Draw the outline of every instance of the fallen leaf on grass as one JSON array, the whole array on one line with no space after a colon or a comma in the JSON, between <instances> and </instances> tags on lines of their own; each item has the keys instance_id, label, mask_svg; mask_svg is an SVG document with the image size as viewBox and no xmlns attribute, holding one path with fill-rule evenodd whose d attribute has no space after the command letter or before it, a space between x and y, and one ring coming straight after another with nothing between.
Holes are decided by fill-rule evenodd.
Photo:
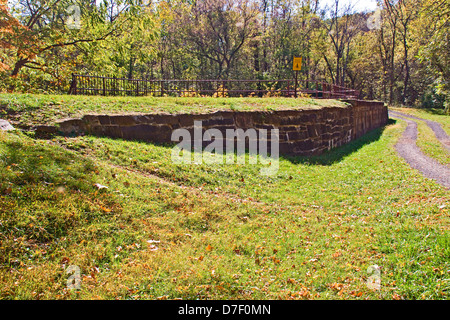
<instances>
[{"instance_id":1,"label":"fallen leaf on grass","mask_svg":"<svg viewBox=\"0 0 450 320\"><path fill-rule=\"evenodd\" d=\"M360 297L364 294L361 292L351 291L350 294L351 295L355 297Z\"/></svg>"},{"instance_id":2,"label":"fallen leaf on grass","mask_svg":"<svg viewBox=\"0 0 450 320\"><path fill-rule=\"evenodd\" d=\"M59 262L64 265L65 264L69 263L70 259L66 257L63 257L61 261Z\"/></svg>"},{"instance_id":3,"label":"fallen leaf on grass","mask_svg":"<svg viewBox=\"0 0 450 320\"><path fill-rule=\"evenodd\" d=\"M61 186L60 186L56 188L56 192L59 193L65 193L65 187Z\"/></svg>"},{"instance_id":4,"label":"fallen leaf on grass","mask_svg":"<svg viewBox=\"0 0 450 320\"><path fill-rule=\"evenodd\" d=\"M307 290L302 290L298 292L299 296L304 297L308 297L310 294L311 293Z\"/></svg>"}]
</instances>

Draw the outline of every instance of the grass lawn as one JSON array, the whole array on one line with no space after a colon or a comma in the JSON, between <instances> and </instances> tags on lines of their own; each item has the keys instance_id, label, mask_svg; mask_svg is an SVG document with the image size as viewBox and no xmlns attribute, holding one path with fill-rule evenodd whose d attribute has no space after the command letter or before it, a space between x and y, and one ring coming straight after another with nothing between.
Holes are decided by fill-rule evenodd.
<instances>
[{"instance_id":1,"label":"grass lawn","mask_svg":"<svg viewBox=\"0 0 450 320\"><path fill-rule=\"evenodd\" d=\"M411 169L396 153L393 147L407 124L397 121L382 129L375 130L358 140L318 157L282 157L277 175L269 177L259 175L260 165L177 165L170 162L172 148L167 146L86 136L74 138L57 137L52 140L35 140L32 133L8 132L0 135L0 299L17 299L258 299L450 299L450 246L449 191ZM70 264L81 268L81 291L68 291L66 269ZM374 264L380 266L381 290L369 289L366 282L372 275L367 269Z\"/></svg>"},{"instance_id":2,"label":"grass lawn","mask_svg":"<svg viewBox=\"0 0 450 320\"><path fill-rule=\"evenodd\" d=\"M316 109L325 106L346 107L345 103L335 100L303 98L225 98L199 97L200 98L166 97L112 97L90 96L55 95L15 94L0 94L0 118L11 121L15 126L26 127L37 125L53 124L57 120L67 118L79 118L86 114L151 113L163 112L174 113L203 113L221 110L275 110Z\"/></svg>"},{"instance_id":3,"label":"grass lawn","mask_svg":"<svg viewBox=\"0 0 450 320\"><path fill-rule=\"evenodd\" d=\"M417 146L427 155L432 158L433 158L443 165L450 166L450 154L440 141L437 139L432 130L425 122L412 119L410 119L417 122L418 126L418 135Z\"/></svg>"}]
</instances>

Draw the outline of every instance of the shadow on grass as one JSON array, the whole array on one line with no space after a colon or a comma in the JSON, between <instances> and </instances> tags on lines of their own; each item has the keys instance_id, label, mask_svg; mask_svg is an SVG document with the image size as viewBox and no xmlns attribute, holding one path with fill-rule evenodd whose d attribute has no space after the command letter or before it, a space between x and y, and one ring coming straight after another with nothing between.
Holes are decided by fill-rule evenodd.
<instances>
[{"instance_id":1,"label":"shadow on grass","mask_svg":"<svg viewBox=\"0 0 450 320\"><path fill-rule=\"evenodd\" d=\"M379 140L385 129L385 127L380 127L382 128L375 129L367 133L363 136L343 146L328 151L323 154L316 156L305 157L293 156L289 156L283 155L282 157L287 160L294 164L303 164L320 165L327 166L332 165L339 162L344 158L357 151L364 146ZM391 125L396 123L396 120L392 119L389 119L387 125Z\"/></svg>"},{"instance_id":2,"label":"shadow on grass","mask_svg":"<svg viewBox=\"0 0 450 320\"><path fill-rule=\"evenodd\" d=\"M379 140L384 131L385 127L380 127L382 128L375 129L367 133L363 136L345 145L336 148L317 156L291 156L293 155L280 154L280 159L284 159L294 164L302 164L321 165L328 166L341 161L344 158L357 151L364 146ZM162 143L145 141L137 139L133 139L129 140L98 135L94 135L95 137L112 139L122 141L131 141L139 143L161 147L167 149L172 149L177 143ZM397 121L393 119L389 119L387 125L395 124ZM191 152L195 152L192 148ZM249 153L247 149L245 153Z\"/></svg>"},{"instance_id":3,"label":"shadow on grass","mask_svg":"<svg viewBox=\"0 0 450 320\"><path fill-rule=\"evenodd\" d=\"M385 126L374 130L367 133L363 136L347 144L336 148L317 156L294 156L290 155L280 154L280 159L284 159L294 164L301 164L320 165L327 166L332 165L339 162L344 158L357 151L364 146L372 143L379 140L385 130ZM164 144L150 143L151 144L157 145L168 148L173 148L173 145L165 143ZM397 120L390 118L386 126L396 124ZM248 153L248 149L246 152Z\"/></svg>"},{"instance_id":4,"label":"shadow on grass","mask_svg":"<svg viewBox=\"0 0 450 320\"><path fill-rule=\"evenodd\" d=\"M19 133L15 136L0 142L4 147L2 158L6 167L20 168L20 175L10 175L11 181L17 185L26 185L36 183L44 183L47 185L63 185L74 190L90 189L93 183L92 173L97 168L91 159L82 158L61 148L51 147L43 145L37 145L31 142L25 134Z\"/></svg>"}]
</instances>

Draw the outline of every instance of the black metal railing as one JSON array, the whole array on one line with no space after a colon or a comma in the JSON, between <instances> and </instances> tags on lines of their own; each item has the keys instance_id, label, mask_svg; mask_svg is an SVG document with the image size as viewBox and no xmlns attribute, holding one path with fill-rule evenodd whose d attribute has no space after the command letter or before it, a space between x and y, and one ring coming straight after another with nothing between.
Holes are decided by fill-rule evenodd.
<instances>
[{"instance_id":1,"label":"black metal railing","mask_svg":"<svg viewBox=\"0 0 450 320\"><path fill-rule=\"evenodd\" d=\"M80 95L127 96L177 96L181 97L198 96L231 97L267 96L272 97L288 97L297 96L301 94L310 96L316 98L328 98L332 99L341 98L356 98L360 95L358 91L341 86L334 85L323 81L307 80L300 80L296 83L294 79L268 80L165 80L143 79L133 79L87 75L81 75L73 74L70 90L69 94Z\"/></svg>"}]
</instances>

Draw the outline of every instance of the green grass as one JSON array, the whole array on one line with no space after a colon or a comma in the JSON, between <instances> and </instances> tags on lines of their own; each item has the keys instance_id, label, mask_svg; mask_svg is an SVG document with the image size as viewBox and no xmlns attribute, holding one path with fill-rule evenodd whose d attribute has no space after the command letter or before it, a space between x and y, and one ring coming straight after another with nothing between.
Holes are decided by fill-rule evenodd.
<instances>
[{"instance_id":1,"label":"green grass","mask_svg":"<svg viewBox=\"0 0 450 320\"><path fill-rule=\"evenodd\" d=\"M280 171L274 176L266 177L259 174L260 165L175 165L170 161L171 147L138 142L89 137L66 138L58 137L52 140L36 140L19 132L0 133L0 290L2 299L116 299L445 299L449 299L450 283L449 191L411 169L395 152L393 147L406 125L402 122L397 122L322 156L310 158L280 158ZM65 269L69 264L80 266L82 274L82 290L74 291L67 290ZM375 292L366 286L368 267L375 264L381 266L381 289ZM96 182L109 188L97 190Z\"/></svg>"},{"instance_id":2,"label":"green grass","mask_svg":"<svg viewBox=\"0 0 450 320\"><path fill-rule=\"evenodd\" d=\"M417 145L425 154L441 163L441 164L449 166L450 164L450 154L440 141L435 137L434 133L430 127L426 123L422 121L416 121L418 125L418 136Z\"/></svg>"},{"instance_id":3,"label":"green grass","mask_svg":"<svg viewBox=\"0 0 450 320\"><path fill-rule=\"evenodd\" d=\"M151 113L161 112L176 113L202 113L220 110L277 110L316 109L325 106L346 107L345 103L334 100L319 100L308 98L223 98L201 97L196 98L170 97L111 97L89 96L52 95L18 94L0 94L0 118L9 120L15 125L21 127L28 127L38 125L52 125L57 120L68 118L79 118L86 114Z\"/></svg>"}]
</instances>

